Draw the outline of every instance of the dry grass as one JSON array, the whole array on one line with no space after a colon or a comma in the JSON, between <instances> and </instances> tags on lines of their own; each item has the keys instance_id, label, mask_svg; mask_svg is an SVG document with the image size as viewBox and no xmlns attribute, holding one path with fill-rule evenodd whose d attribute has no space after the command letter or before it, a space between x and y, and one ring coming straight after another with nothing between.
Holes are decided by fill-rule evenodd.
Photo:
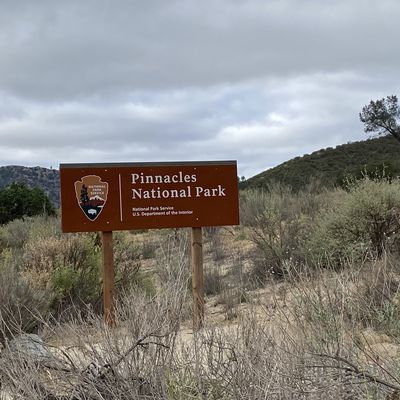
<instances>
[{"instance_id":1,"label":"dry grass","mask_svg":"<svg viewBox=\"0 0 400 400\"><path fill-rule=\"evenodd\" d=\"M386 311L385 302L388 296L396 305L397 291L393 285L398 274L398 264L389 257L339 272L320 270L308 275L292 271L292 276L278 284L269 285L262 291L248 292L248 303L236 309L237 317L234 323L215 323L208 318L205 328L195 333L183 328L186 324L188 301L186 275L186 263L168 265L169 257L165 254L165 263L163 288L152 299L141 291L131 292L118 306L118 328L109 330L97 315L63 324L38 318L41 326L40 335L44 338L52 357L45 362L39 362L30 356L18 357L7 349L3 350L0 362L0 373L3 387L27 399L276 399L390 399L400 389L399 372L399 337L393 326L384 332L376 330L375 321L365 322L364 315L374 316ZM186 251L182 242L168 243L177 260ZM384 293L384 301L379 296L366 303L365 287L369 287L369 293Z\"/></svg>"}]
</instances>

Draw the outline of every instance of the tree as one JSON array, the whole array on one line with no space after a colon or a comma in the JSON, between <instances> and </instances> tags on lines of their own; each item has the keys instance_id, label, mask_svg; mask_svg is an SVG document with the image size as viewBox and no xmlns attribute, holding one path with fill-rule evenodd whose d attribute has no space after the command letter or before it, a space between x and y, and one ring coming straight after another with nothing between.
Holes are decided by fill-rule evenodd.
<instances>
[{"instance_id":1,"label":"tree","mask_svg":"<svg viewBox=\"0 0 400 400\"><path fill-rule=\"evenodd\" d=\"M48 197L42 189L38 188L29 189L26 185L19 183L14 183L9 186L1 190L0 191L0 224L5 224L15 219L22 218L26 216L42 215L55 215L55 210Z\"/></svg>"},{"instance_id":2,"label":"tree","mask_svg":"<svg viewBox=\"0 0 400 400\"><path fill-rule=\"evenodd\" d=\"M376 101L372 101L367 105L363 107L362 111L359 115L360 119L364 124L364 128L365 132L376 132L380 135L392 134L400 143L400 108L399 108L397 96L391 95Z\"/></svg>"},{"instance_id":3,"label":"tree","mask_svg":"<svg viewBox=\"0 0 400 400\"><path fill-rule=\"evenodd\" d=\"M89 202L88 189L86 185L84 183L81 189L80 200L80 202L84 205Z\"/></svg>"}]
</instances>

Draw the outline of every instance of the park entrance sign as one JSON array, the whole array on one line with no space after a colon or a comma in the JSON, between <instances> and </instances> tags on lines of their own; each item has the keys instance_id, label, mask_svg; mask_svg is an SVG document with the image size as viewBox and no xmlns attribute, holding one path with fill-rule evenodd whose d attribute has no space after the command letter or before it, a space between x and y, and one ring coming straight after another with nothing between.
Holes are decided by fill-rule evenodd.
<instances>
[{"instance_id":1,"label":"park entrance sign","mask_svg":"<svg viewBox=\"0 0 400 400\"><path fill-rule=\"evenodd\" d=\"M102 164L60 164L61 199L61 219L63 232L102 232L104 313L106 322L110 325L114 325L114 276L112 232L116 230L175 228L191 227L192 257L193 323L195 330L203 325L204 313L202 235L201 228L207 226L239 225L238 186L236 161L214 161L207 162L118 163Z\"/></svg>"},{"instance_id":2,"label":"park entrance sign","mask_svg":"<svg viewBox=\"0 0 400 400\"><path fill-rule=\"evenodd\" d=\"M62 228L64 232L76 232L130 230L148 228L170 228L234 225L239 224L237 175L236 162L231 161L217 162L146 163L118 164L60 164L62 218Z\"/></svg>"}]
</instances>

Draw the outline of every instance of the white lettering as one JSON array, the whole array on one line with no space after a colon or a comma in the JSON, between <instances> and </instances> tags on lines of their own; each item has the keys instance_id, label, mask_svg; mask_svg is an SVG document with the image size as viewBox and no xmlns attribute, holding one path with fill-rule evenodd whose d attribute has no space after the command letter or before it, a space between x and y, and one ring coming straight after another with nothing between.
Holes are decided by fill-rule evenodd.
<instances>
[{"instance_id":1,"label":"white lettering","mask_svg":"<svg viewBox=\"0 0 400 400\"><path fill-rule=\"evenodd\" d=\"M131 174L132 178L132 184L136 184L136 182L139 177L139 175L135 173L136 174Z\"/></svg>"},{"instance_id":2,"label":"white lettering","mask_svg":"<svg viewBox=\"0 0 400 400\"><path fill-rule=\"evenodd\" d=\"M204 188L200 186L195 187L196 191L196 197L225 197L226 195L225 190L227 189L220 185L219 184L217 188Z\"/></svg>"},{"instance_id":3,"label":"white lettering","mask_svg":"<svg viewBox=\"0 0 400 400\"><path fill-rule=\"evenodd\" d=\"M163 183L163 177L160 175L156 175L155 178L155 183L159 184L162 183Z\"/></svg>"},{"instance_id":4,"label":"white lettering","mask_svg":"<svg viewBox=\"0 0 400 400\"><path fill-rule=\"evenodd\" d=\"M132 199L140 198L141 200L142 196L142 189L132 189Z\"/></svg>"},{"instance_id":5,"label":"white lettering","mask_svg":"<svg viewBox=\"0 0 400 400\"><path fill-rule=\"evenodd\" d=\"M195 183L197 180L197 175L195 174L190 175L184 174L181 170L177 174L171 175L165 174L167 175L147 175L142 172L138 173L131 173L131 181L132 185L139 184L168 184L175 183L173 184L180 183Z\"/></svg>"}]
</instances>

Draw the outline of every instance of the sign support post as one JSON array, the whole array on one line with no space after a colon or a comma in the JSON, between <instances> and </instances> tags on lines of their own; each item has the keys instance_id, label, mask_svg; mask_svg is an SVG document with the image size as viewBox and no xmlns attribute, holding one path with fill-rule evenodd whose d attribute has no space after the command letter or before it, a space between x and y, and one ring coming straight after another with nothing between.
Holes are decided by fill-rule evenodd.
<instances>
[{"instance_id":1,"label":"sign support post","mask_svg":"<svg viewBox=\"0 0 400 400\"><path fill-rule=\"evenodd\" d=\"M104 320L107 325L111 327L115 326L115 311L114 304L115 282L114 264L113 255L113 242L112 231L103 231L102 234L102 252L103 274L103 296Z\"/></svg>"},{"instance_id":2,"label":"sign support post","mask_svg":"<svg viewBox=\"0 0 400 400\"><path fill-rule=\"evenodd\" d=\"M193 329L198 330L203 327L204 319L204 288L203 265L202 235L202 227L193 227L191 231L192 262L192 281L193 303Z\"/></svg>"}]
</instances>

